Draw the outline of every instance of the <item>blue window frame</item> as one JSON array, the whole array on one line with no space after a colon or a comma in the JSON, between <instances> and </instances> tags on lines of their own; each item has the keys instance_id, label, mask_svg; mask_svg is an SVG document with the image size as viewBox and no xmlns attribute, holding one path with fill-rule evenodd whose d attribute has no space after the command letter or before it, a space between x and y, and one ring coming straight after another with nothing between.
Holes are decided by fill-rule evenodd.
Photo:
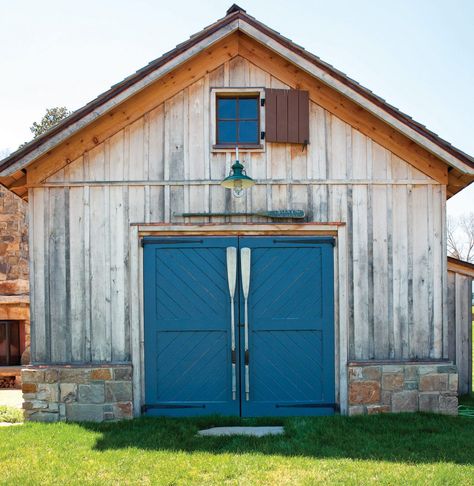
<instances>
[{"instance_id":1,"label":"blue window frame","mask_svg":"<svg viewBox=\"0 0 474 486\"><path fill-rule=\"evenodd\" d=\"M233 147L237 146L254 146L259 144L259 95L253 95L251 96L218 96L217 99L216 121L217 133L216 139L217 145Z\"/></svg>"}]
</instances>

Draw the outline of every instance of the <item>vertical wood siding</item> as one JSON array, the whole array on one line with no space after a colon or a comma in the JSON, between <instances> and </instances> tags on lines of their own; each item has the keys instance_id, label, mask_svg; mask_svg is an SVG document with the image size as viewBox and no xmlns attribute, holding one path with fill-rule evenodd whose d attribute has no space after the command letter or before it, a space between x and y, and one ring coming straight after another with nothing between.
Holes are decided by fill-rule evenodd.
<instances>
[{"instance_id":1,"label":"vertical wood siding","mask_svg":"<svg viewBox=\"0 0 474 486\"><path fill-rule=\"evenodd\" d=\"M459 379L458 388L460 394L472 393L472 367L473 363L472 348L472 324L473 316L471 308L473 279L469 276L463 275L454 271L448 271L448 308L449 330L448 346L449 350L449 359L453 361L457 366Z\"/></svg>"},{"instance_id":2,"label":"vertical wood siding","mask_svg":"<svg viewBox=\"0 0 474 486\"><path fill-rule=\"evenodd\" d=\"M265 153L244 153L241 158L252 177L262 181L238 200L217 184L229 170L233 154L210 152L209 96L211 87L248 86L287 88L282 82L238 56L180 92L57 173L47 181L48 187L30 189L32 228L30 236L34 265L32 302L34 323L33 361L38 362L80 362L129 361L131 351L130 310L132 292L128 280L131 257L129 253L129 223L157 222L189 222L178 213L193 211L248 211L293 208L306 209L309 222L347 222L349 301L349 359L446 358L448 351L443 289L445 283L444 216L445 188L317 105L310 102L310 144L303 151L301 145L267 143ZM192 222L206 222L209 218L193 218ZM258 218L247 218L251 222L263 221Z\"/></svg>"}]
</instances>

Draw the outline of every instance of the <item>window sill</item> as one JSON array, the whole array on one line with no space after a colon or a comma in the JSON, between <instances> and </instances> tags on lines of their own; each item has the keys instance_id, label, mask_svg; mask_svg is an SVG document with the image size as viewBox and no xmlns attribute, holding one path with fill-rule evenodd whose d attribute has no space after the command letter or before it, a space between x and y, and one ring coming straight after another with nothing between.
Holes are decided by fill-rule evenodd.
<instances>
[{"instance_id":1,"label":"window sill","mask_svg":"<svg viewBox=\"0 0 474 486\"><path fill-rule=\"evenodd\" d=\"M238 145L239 151L248 152L264 152L265 148L263 144L249 144L247 145ZM211 152L235 152L236 145L216 144L212 146Z\"/></svg>"}]
</instances>

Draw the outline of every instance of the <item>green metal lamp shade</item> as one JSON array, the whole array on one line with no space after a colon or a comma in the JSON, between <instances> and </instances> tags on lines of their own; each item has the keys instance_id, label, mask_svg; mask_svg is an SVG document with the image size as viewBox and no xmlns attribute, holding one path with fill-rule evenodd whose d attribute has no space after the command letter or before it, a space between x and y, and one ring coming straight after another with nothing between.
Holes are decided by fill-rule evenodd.
<instances>
[{"instance_id":1,"label":"green metal lamp shade","mask_svg":"<svg viewBox=\"0 0 474 486\"><path fill-rule=\"evenodd\" d=\"M250 177L246 175L244 167L237 159L233 165L232 165L230 173L221 183L222 186L229 189L240 190L246 189L254 185L255 181Z\"/></svg>"}]
</instances>

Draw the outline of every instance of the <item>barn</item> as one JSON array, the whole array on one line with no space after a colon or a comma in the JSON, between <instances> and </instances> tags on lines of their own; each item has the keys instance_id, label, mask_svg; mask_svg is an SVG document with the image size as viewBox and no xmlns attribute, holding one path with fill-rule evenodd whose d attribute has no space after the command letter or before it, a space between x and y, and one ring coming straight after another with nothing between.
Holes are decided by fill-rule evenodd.
<instances>
[{"instance_id":1,"label":"barn","mask_svg":"<svg viewBox=\"0 0 474 486\"><path fill-rule=\"evenodd\" d=\"M322 415L414 411L456 413L460 372L467 376L470 365L465 351L469 320L467 311L472 269L454 262L449 276L446 254L446 200L474 181L474 158L460 151L353 80L233 5L224 17L127 78L0 163L0 182L28 201L31 310L31 365L22 369L25 415L32 420L115 420L144 414L178 416L212 414L255 416Z\"/></svg>"}]
</instances>

